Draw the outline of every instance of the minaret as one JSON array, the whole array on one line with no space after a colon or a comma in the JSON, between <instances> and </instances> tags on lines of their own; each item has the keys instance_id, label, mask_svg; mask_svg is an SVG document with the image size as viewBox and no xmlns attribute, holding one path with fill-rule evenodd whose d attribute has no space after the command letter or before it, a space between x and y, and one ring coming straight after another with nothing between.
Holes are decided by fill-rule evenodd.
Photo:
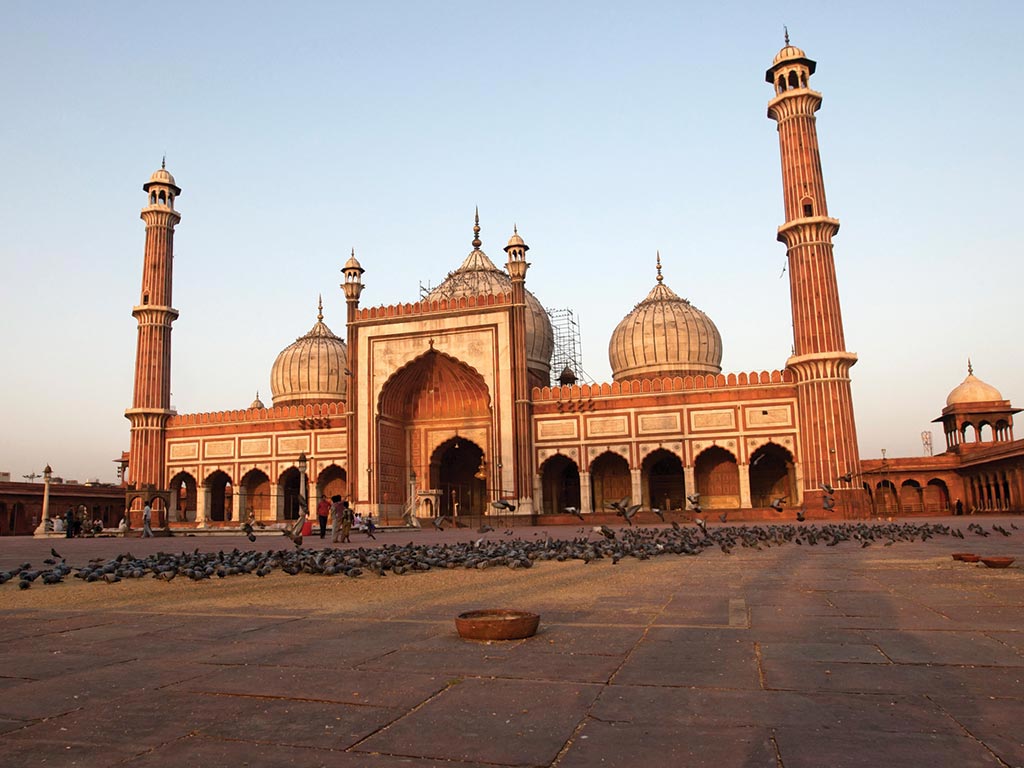
<instances>
[{"instance_id":1,"label":"minaret","mask_svg":"<svg viewBox=\"0 0 1024 768\"><path fill-rule=\"evenodd\" d=\"M349 498L354 502L361 501L370 502L370 488L372 484L369 477L365 494L362 498L358 495L360 481L358 470L358 441L356 411L358 400L358 328L355 324L361 293L364 287L362 280L363 269L355 256L353 248L349 259L342 268L344 280L341 286L344 292L347 306L347 369L346 410L347 479Z\"/></svg>"},{"instance_id":2,"label":"minaret","mask_svg":"<svg viewBox=\"0 0 1024 768\"><path fill-rule=\"evenodd\" d=\"M526 351L526 315L525 282L526 273L530 265L525 259L526 252L529 248L514 226L514 233L504 249L508 256L506 267L511 279L512 298L511 321L511 341L510 360L512 372L512 397L514 405L512 439L514 455L514 494L521 512L528 513L532 510L523 506L533 495L532 481L531 416L528 386ZM474 231L479 232L478 220Z\"/></svg>"},{"instance_id":3,"label":"minaret","mask_svg":"<svg viewBox=\"0 0 1024 768\"><path fill-rule=\"evenodd\" d=\"M837 479L850 474L853 488L859 486L860 466L849 373L858 356L846 351L831 238L839 230L839 221L828 214L814 115L821 105L821 94L809 88L809 80L817 65L800 49L790 45L787 30L785 44L766 73L766 80L775 87L775 96L768 104L768 117L778 122L785 212L785 222L778 230L778 240L787 246L794 344L787 366L795 376L799 412L802 494L809 509L820 508L822 501L822 484L839 487ZM839 492L832 516L862 514L862 492Z\"/></svg>"},{"instance_id":4,"label":"minaret","mask_svg":"<svg viewBox=\"0 0 1024 768\"><path fill-rule=\"evenodd\" d=\"M125 414L131 424L129 472L132 486L137 489L165 490L165 436L166 424L170 416L171 334L173 321L178 317L178 311L171 307L174 228L181 218L173 206L180 190L163 162L143 187L148 196L148 205L141 210L141 217L146 225L146 232L141 297L131 314L138 320L138 332L133 402Z\"/></svg>"}]
</instances>

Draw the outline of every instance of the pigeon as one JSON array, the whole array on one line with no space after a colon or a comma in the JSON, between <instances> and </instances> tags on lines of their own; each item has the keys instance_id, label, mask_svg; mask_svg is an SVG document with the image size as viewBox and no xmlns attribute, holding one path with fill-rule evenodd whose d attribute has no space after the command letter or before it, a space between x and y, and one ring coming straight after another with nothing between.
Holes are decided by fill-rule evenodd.
<instances>
[{"instance_id":1,"label":"pigeon","mask_svg":"<svg viewBox=\"0 0 1024 768\"><path fill-rule=\"evenodd\" d=\"M830 494L834 494L834 488L828 484L823 482L819 486L825 493Z\"/></svg>"},{"instance_id":2,"label":"pigeon","mask_svg":"<svg viewBox=\"0 0 1024 768\"><path fill-rule=\"evenodd\" d=\"M651 511L660 519L662 523L666 522L665 516L661 509L657 508L652 508Z\"/></svg>"},{"instance_id":3,"label":"pigeon","mask_svg":"<svg viewBox=\"0 0 1024 768\"><path fill-rule=\"evenodd\" d=\"M499 499L491 503L494 508L507 511L515 511L516 506L504 499Z\"/></svg>"},{"instance_id":4,"label":"pigeon","mask_svg":"<svg viewBox=\"0 0 1024 768\"><path fill-rule=\"evenodd\" d=\"M798 511L796 517L797 521L801 522L805 522L805 508L801 507Z\"/></svg>"},{"instance_id":5,"label":"pigeon","mask_svg":"<svg viewBox=\"0 0 1024 768\"><path fill-rule=\"evenodd\" d=\"M826 495L823 499L822 505L824 510L831 510L835 508L835 501L833 497Z\"/></svg>"},{"instance_id":6,"label":"pigeon","mask_svg":"<svg viewBox=\"0 0 1024 768\"><path fill-rule=\"evenodd\" d=\"M632 519L642 506L640 504L636 504L622 510L622 514L628 524L631 526L633 525Z\"/></svg>"},{"instance_id":7,"label":"pigeon","mask_svg":"<svg viewBox=\"0 0 1024 768\"><path fill-rule=\"evenodd\" d=\"M571 507L565 507L564 512L572 515L578 518L582 521L585 520L583 516L580 512L578 508L569 506Z\"/></svg>"},{"instance_id":8,"label":"pigeon","mask_svg":"<svg viewBox=\"0 0 1024 768\"><path fill-rule=\"evenodd\" d=\"M607 507L616 511L616 512L620 517L624 513L626 506L625 506L629 500L628 496L620 500L610 502Z\"/></svg>"},{"instance_id":9,"label":"pigeon","mask_svg":"<svg viewBox=\"0 0 1024 768\"><path fill-rule=\"evenodd\" d=\"M446 516L439 516L432 519L432 523L435 528L439 531L444 531L443 524L446 519Z\"/></svg>"},{"instance_id":10,"label":"pigeon","mask_svg":"<svg viewBox=\"0 0 1024 768\"><path fill-rule=\"evenodd\" d=\"M50 552L52 556L53 557L59 560L63 560L64 558L53 548L51 548L51 552Z\"/></svg>"},{"instance_id":11,"label":"pigeon","mask_svg":"<svg viewBox=\"0 0 1024 768\"><path fill-rule=\"evenodd\" d=\"M594 529L607 539L612 540L616 539L616 535L614 531L606 526L602 525Z\"/></svg>"},{"instance_id":12,"label":"pigeon","mask_svg":"<svg viewBox=\"0 0 1024 768\"><path fill-rule=\"evenodd\" d=\"M853 478L853 472L847 472L847 473L837 478L835 482L851 483Z\"/></svg>"},{"instance_id":13,"label":"pigeon","mask_svg":"<svg viewBox=\"0 0 1024 768\"><path fill-rule=\"evenodd\" d=\"M687 501L694 506L698 506L701 494L699 493L694 493L686 496Z\"/></svg>"},{"instance_id":14,"label":"pigeon","mask_svg":"<svg viewBox=\"0 0 1024 768\"><path fill-rule=\"evenodd\" d=\"M482 524L478 529L477 532L481 534L486 534L494 531L494 528L486 524Z\"/></svg>"},{"instance_id":15,"label":"pigeon","mask_svg":"<svg viewBox=\"0 0 1024 768\"><path fill-rule=\"evenodd\" d=\"M727 511L723 511L719 516L719 520L723 523L727 522L727 515L728 515Z\"/></svg>"},{"instance_id":16,"label":"pigeon","mask_svg":"<svg viewBox=\"0 0 1024 768\"><path fill-rule=\"evenodd\" d=\"M770 505L772 509L776 512L781 513L783 510L783 506L788 497L784 496L773 499Z\"/></svg>"}]
</instances>

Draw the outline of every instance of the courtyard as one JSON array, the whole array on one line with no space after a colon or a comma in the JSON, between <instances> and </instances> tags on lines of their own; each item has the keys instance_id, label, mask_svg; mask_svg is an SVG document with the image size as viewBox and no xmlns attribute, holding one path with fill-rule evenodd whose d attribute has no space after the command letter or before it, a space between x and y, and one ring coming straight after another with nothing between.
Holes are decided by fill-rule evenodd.
<instances>
[{"instance_id":1,"label":"courtyard","mask_svg":"<svg viewBox=\"0 0 1024 768\"><path fill-rule=\"evenodd\" d=\"M15 581L0 586L0 764L7 766L486 766L849 766L1024 766L1024 575L1024 529L981 537L967 523L1009 527L1017 518L943 518L966 535L892 544L787 545L641 560L539 562L529 569L444 570L352 578L272 573L201 581L141 579L88 584L76 579L19 590ZM284 548L283 537L175 537L168 539L7 539L0 555L0 570L48 558L51 545L72 565L118 554ZM489 643L459 639L452 619L465 610L514 607L541 614L540 631L526 640ZM380 531L375 543L358 534L352 547L477 539L476 530ZM495 530L487 538L596 537L589 527ZM951 552L1017 557L1005 571L954 561Z\"/></svg>"}]
</instances>

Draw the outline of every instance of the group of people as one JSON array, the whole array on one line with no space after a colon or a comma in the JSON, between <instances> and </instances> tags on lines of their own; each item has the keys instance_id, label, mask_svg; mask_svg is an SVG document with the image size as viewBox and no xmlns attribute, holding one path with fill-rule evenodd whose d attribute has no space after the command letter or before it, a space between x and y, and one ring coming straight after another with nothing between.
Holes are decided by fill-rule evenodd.
<instances>
[{"instance_id":1,"label":"group of people","mask_svg":"<svg viewBox=\"0 0 1024 768\"><path fill-rule=\"evenodd\" d=\"M57 533L64 533L66 538L78 537L88 535L95 535L101 533L103 529L103 523L100 519L88 520L88 508L83 504L76 509L74 506L69 506L63 517L52 517L51 522L52 530Z\"/></svg>"},{"instance_id":2,"label":"group of people","mask_svg":"<svg viewBox=\"0 0 1024 768\"><path fill-rule=\"evenodd\" d=\"M364 520L355 513L350 504L339 495L334 495L329 500L326 494L322 494L316 509L320 538L325 539L329 521L331 525L332 543L351 543L350 537L353 527L360 528L371 538L375 539L374 533L376 529L372 516L368 514ZM308 506L300 502L300 515L291 531L285 532L297 545L301 544L303 531L308 514Z\"/></svg>"}]
</instances>

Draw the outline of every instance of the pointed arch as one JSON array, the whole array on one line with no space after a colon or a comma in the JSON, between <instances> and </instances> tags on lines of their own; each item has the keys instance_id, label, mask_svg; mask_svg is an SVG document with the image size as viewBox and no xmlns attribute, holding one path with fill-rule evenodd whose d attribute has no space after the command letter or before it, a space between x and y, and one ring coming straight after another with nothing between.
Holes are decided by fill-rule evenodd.
<instances>
[{"instance_id":1,"label":"pointed arch","mask_svg":"<svg viewBox=\"0 0 1024 768\"><path fill-rule=\"evenodd\" d=\"M172 507L169 512L171 522L195 521L196 517L198 496L196 479L189 472L181 471L172 478L169 484L170 495Z\"/></svg>"},{"instance_id":2,"label":"pointed arch","mask_svg":"<svg viewBox=\"0 0 1024 768\"><path fill-rule=\"evenodd\" d=\"M790 451L774 442L770 441L761 446L751 454L748 469L751 503L753 508L768 507L776 498L785 498L789 504L794 504L797 500L793 490L796 486L794 457Z\"/></svg>"},{"instance_id":3,"label":"pointed arch","mask_svg":"<svg viewBox=\"0 0 1024 768\"><path fill-rule=\"evenodd\" d=\"M736 508L740 507L739 472L736 457L730 452L719 446L712 446L707 448L698 455L694 463L695 483L703 506L709 508Z\"/></svg>"},{"instance_id":4,"label":"pointed arch","mask_svg":"<svg viewBox=\"0 0 1024 768\"><path fill-rule=\"evenodd\" d=\"M452 516L481 515L489 511L486 474L481 478L480 471L484 464L484 450L468 438L456 436L445 441L435 448L431 455L429 467L431 487L441 491L438 502L439 514Z\"/></svg>"},{"instance_id":5,"label":"pointed arch","mask_svg":"<svg viewBox=\"0 0 1024 768\"><path fill-rule=\"evenodd\" d=\"M630 469L627 460L617 453L606 451L598 456L592 461L590 466L593 509L597 512L606 512L609 503L631 497L632 487Z\"/></svg>"},{"instance_id":6,"label":"pointed arch","mask_svg":"<svg viewBox=\"0 0 1024 768\"><path fill-rule=\"evenodd\" d=\"M233 486L231 478L225 471L219 469L210 473L204 481L203 486L206 499L207 519L216 522L231 521L233 511Z\"/></svg>"},{"instance_id":7,"label":"pointed arch","mask_svg":"<svg viewBox=\"0 0 1024 768\"><path fill-rule=\"evenodd\" d=\"M641 486L644 497L638 501L649 508L659 508L666 512L675 509L685 509L686 499L685 477L681 457L674 452L664 448L659 448L646 455L641 463Z\"/></svg>"},{"instance_id":8,"label":"pointed arch","mask_svg":"<svg viewBox=\"0 0 1024 768\"><path fill-rule=\"evenodd\" d=\"M253 468L244 475L240 481L238 507L240 520L247 520L251 518L259 521L272 520L277 518L272 506L272 485L270 479L266 473L259 469Z\"/></svg>"},{"instance_id":9,"label":"pointed arch","mask_svg":"<svg viewBox=\"0 0 1024 768\"><path fill-rule=\"evenodd\" d=\"M581 500L579 468L575 461L561 453L556 453L545 460L538 469L541 480L543 505L543 513L548 514L562 514L568 506L579 510Z\"/></svg>"}]
</instances>

